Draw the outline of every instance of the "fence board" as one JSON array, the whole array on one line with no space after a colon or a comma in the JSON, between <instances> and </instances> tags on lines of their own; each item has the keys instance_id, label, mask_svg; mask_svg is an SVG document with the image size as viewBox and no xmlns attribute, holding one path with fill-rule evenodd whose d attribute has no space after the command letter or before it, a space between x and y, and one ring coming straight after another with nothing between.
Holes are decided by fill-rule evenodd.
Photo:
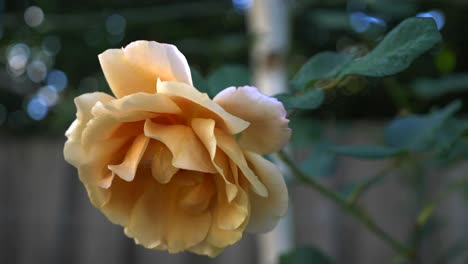
<instances>
[{"instance_id":1,"label":"fence board","mask_svg":"<svg viewBox=\"0 0 468 264\"><path fill-rule=\"evenodd\" d=\"M147 250L139 246L135 246L132 241L124 236L121 227L113 225L96 209L90 204L74 168L65 163L62 156L63 141L42 139L17 140L13 138L1 138L0 143L0 243L0 263L36 263L59 264L110 263L115 264L172 263L176 264L195 263L221 264L238 263L248 264L257 262L255 236L246 234L240 243L228 248L218 258L212 259L187 253L172 255L165 252ZM295 240L297 245L315 245L321 248L328 254L336 257L338 263L355 264L369 264L382 263L394 256L394 252L373 235L365 230L362 225L340 211L336 206L305 186L292 186L290 193L293 208L288 212L293 215L295 226ZM418 206L414 201L413 192L401 185L400 178L394 175L364 196L361 203L385 230L401 240L406 240L411 229ZM447 248L459 239L468 237L468 232L465 227L468 217L467 205L460 195L453 195L443 203L437 211L442 229L432 239L423 245L425 263L435 263L434 252L441 248ZM337 174L325 180L326 184L338 191L348 182L365 178L374 174L385 166L385 162L362 161L339 158ZM467 176L468 163L443 172L434 172L434 191L444 186L445 181ZM339 137L345 143L369 143L372 139L372 125L357 126L348 138ZM465 263L467 255L466 248L456 263Z\"/></svg>"}]
</instances>

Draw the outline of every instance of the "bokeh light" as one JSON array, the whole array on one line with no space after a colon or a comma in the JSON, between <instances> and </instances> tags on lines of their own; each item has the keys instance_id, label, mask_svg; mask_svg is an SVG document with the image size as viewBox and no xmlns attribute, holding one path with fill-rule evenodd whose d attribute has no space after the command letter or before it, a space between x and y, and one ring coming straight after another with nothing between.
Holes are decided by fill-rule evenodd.
<instances>
[{"instance_id":1,"label":"bokeh light","mask_svg":"<svg viewBox=\"0 0 468 264\"><path fill-rule=\"evenodd\" d=\"M433 18L435 21L438 29L440 30L444 27L445 23L445 16L443 12L439 10L431 10L427 12L423 12L416 15L418 17L424 17Z\"/></svg>"},{"instance_id":2,"label":"bokeh light","mask_svg":"<svg viewBox=\"0 0 468 264\"><path fill-rule=\"evenodd\" d=\"M113 14L109 16L108 16L105 23L106 29L107 32L112 35L121 35L125 32L126 24L126 19L122 16L118 14Z\"/></svg>"},{"instance_id":3,"label":"bokeh light","mask_svg":"<svg viewBox=\"0 0 468 264\"><path fill-rule=\"evenodd\" d=\"M44 19L44 14L41 8L36 6L31 6L26 9L24 13L24 17L25 23L29 26L33 28L37 27L42 24L42 23Z\"/></svg>"},{"instance_id":4,"label":"bokeh light","mask_svg":"<svg viewBox=\"0 0 468 264\"><path fill-rule=\"evenodd\" d=\"M29 48L26 44L22 43L18 43L13 45L7 49L6 54L8 64L8 68L10 71L14 76L18 76L24 73L30 54L31 53Z\"/></svg>"},{"instance_id":5,"label":"bokeh light","mask_svg":"<svg viewBox=\"0 0 468 264\"><path fill-rule=\"evenodd\" d=\"M58 70L53 70L48 73L46 81L47 85L53 86L57 91L61 91L65 89L67 87L68 81L67 75L62 71Z\"/></svg>"},{"instance_id":6,"label":"bokeh light","mask_svg":"<svg viewBox=\"0 0 468 264\"><path fill-rule=\"evenodd\" d=\"M41 88L40 88L37 94L38 99L39 98L44 102L45 102L48 107L52 107L52 106L56 105L59 99L59 95L57 90L56 90L54 86L47 85Z\"/></svg>"},{"instance_id":7,"label":"bokeh light","mask_svg":"<svg viewBox=\"0 0 468 264\"><path fill-rule=\"evenodd\" d=\"M33 97L28 101L26 109L28 114L31 119L38 121L42 120L47 116L48 112L48 108L47 103L43 98L35 96L36 97Z\"/></svg>"},{"instance_id":8,"label":"bokeh light","mask_svg":"<svg viewBox=\"0 0 468 264\"><path fill-rule=\"evenodd\" d=\"M435 63L437 68L439 72L444 73L450 73L454 71L457 63L457 57L454 51L448 48L443 48L443 49L439 51L435 57Z\"/></svg>"},{"instance_id":9,"label":"bokeh light","mask_svg":"<svg viewBox=\"0 0 468 264\"><path fill-rule=\"evenodd\" d=\"M252 0L232 0L232 3L235 9L240 11L244 11L249 9L252 5Z\"/></svg>"},{"instance_id":10,"label":"bokeh light","mask_svg":"<svg viewBox=\"0 0 468 264\"><path fill-rule=\"evenodd\" d=\"M351 26L356 32L361 33L366 31L372 25L377 25L382 27L386 27L386 23L385 21L381 19L376 17L370 16L362 12L355 12L350 14L350 22Z\"/></svg>"},{"instance_id":11,"label":"bokeh light","mask_svg":"<svg viewBox=\"0 0 468 264\"><path fill-rule=\"evenodd\" d=\"M59 37L54 35L49 35L51 36L46 36L42 41L42 48L47 54L51 55L55 55L59 53L61 48L61 41Z\"/></svg>"},{"instance_id":12,"label":"bokeh light","mask_svg":"<svg viewBox=\"0 0 468 264\"><path fill-rule=\"evenodd\" d=\"M27 66L27 74L30 80L36 83L38 83L44 80L47 74L47 68L45 64L41 61L37 60L33 61Z\"/></svg>"}]
</instances>

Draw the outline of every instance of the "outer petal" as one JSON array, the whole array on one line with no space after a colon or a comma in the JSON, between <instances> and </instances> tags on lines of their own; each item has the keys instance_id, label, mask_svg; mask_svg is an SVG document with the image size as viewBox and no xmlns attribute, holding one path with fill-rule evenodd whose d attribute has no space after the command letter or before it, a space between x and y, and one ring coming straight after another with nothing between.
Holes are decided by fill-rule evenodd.
<instances>
[{"instance_id":1,"label":"outer petal","mask_svg":"<svg viewBox=\"0 0 468 264\"><path fill-rule=\"evenodd\" d=\"M148 113L157 113L178 114L182 113L180 108L167 96L160 94L154 94L136 93L120 99L110 101L107 103L98 103L92 110L93 116L110 115L121 122L128 122L138 120L144 120L148 115Z\"/></svg>"},{"instance_id":2,"label":"outer petal","mask_svg":"<svg viewBox=\"0 0 468 264\"><path fill-rule=\"evenodd\" d=\"M288 143L291 135L291 130L288 126L289 121L286 117L286 112L281 102L273 98L261 93L255 87L245 86L240 88L231 87L227 88L219 93L213 100L224 108L228 112L247 121L251 124L246 130L242 132L239 142L245 149L261 154L268 154L279 150Z\"/></svg>"},{"instance_id":3,"label":"outer petal","mask_svg":"<svg viewBox=\"0 0 468 264\"><path fill-rule=\"evenodd\" d=\"M68 139L64 147L64 156L66 161L75 166L78 166L83 158L83 155L81 147L82 135L83 131L86 127L88 122L92 117L91 110L97 102L101 102L105 103L114 99L113 97L103 93L95 92L97 93L92 93L84 94L75 98L75 103L77 110L77 118L68 129L65 134Z\"/></svg>"},{"instance_id":4,"label":"outer petal","mask_svg":"<svg viewBox=\"0 0 468 264\"><path fill-rule=\"evenodd\" d=\"M253 193L249 196L251 204L251 211L250 220L246 230L250 232L266 232L274 228L281 217L286 214L288 205L288 193L286 184L282 175L278 168L272 163L256 153L250 152L245 152L245 156L253 168L255 172L268 189L269 193L269 197L262 197Z\"/></svg>"},{"instance_id":5,"label":"outer petal","mask_svg":"<svg viewBox=\"0 0 468 264\"><path fill-rule=\"evenodd\" d=\"M193 87L182 83L170 82L158 82L158 93L179 97L188 100L191 104L186 104L179 105L182 109L185 105L185 109L182 110L186 114L190 114L192 118L203 118L214 119L218 125L219 124L223 125L232 134L236 134L246 129L250 125L246 121L227 112L221 107L212 101L207 94L201 93ZM194 106L200 106L195 108Z\"/></svg>"},{"instance_id":6,"label":"outer petal","mask_svg":"<svg viewBox=\"0 0 468 264\"><path fill-rule=\"evenodd\" d=\"M216 219L213 219L213 223L210 228L206 240L199 244L189 250L195 253L200 254L207 255L211 257L215 257L224 250L224 248L237 242L241 239L244 231L249 221L249 215L240 221L244 221L235 229L226 229L220 228L219 224L216 224ZM239 201L237 201L237 206L241 205L238 202L242 200L247 196L242 187L240 190ZM248 201L243 205L248 213L250 210L250 206ZM224 213L215 209L214 216ZM218 203L225 202L219 199L223 197L218 196ZM229 218L226 214L225 218ZM229 219L228 221L233 221Z\"/></svg>"},{"instance_id":7,"label":"outer petal","mask_svg":"<svg viewBox=\"0 0 468 264\"><path fill-rule=\"evenodd\" d=\"M123 98L110 101L106 103L97 102L91 111L94 118L87 124L87 128L83 131L82 138L82 145L84 149L88 149L89 147L97 142L107 140L112 137L122 136L127 137L134 134L135 132L142 133L142 129L139 125L129 126L129 123L123 124L123 122L128 122L143 121L148 118L152 118L161 113L168 114L180 114L181 110L169 97L159 94L152 94L136 93ZM123 126L127 128L134 128L135 131L122 130Z\"/></svg>"},{"instance_id":8,"label":"outer petal","mask_svg":"<svg viewBox=\"0 0 468 264\"><path fill-rule=\"evenodd\" d=\"M167 44L163 44L153 41L137 41L129 44L123 49L111 49L104 52L99 55L99 60L105 76L113 92L117 97L121 97L138 92L156 93L156 82L159 77L161 80L183 82L192 85L190 70L185 57L175 46Z\"/></svg>"},{"instance_id":9,"label":"outer petal","mask_svg":"<svg viewBox=\"0 0 468 264\"><path fill-rule=\"evenodd\" d=\"M215 129L215 135L218 143L218 147L237 165L244 175L250 184L251 187L254 192L263 197L268 197L268 190L255 174L249 167L246 161L243 153L240 147L231 135L227 135L219 129Z\"/></svg>"},{"instance_id":10,"label":"outer petal","mask_svg":"<svg viewBox=\"0 0 468 264\"><path fill-rule=\"evenodd\" d=\"M207 234L211 224L211 214L209 210L198 213L189 210L185 210L179 206L178 201L179 196L185 194L184 183L177 181L191 176L187 174L177 176L169 183L165 185L161 185L152 179L146 182L143 193L135 205L129 222L124 232L129 236L134 238L137 243L149 248L167 249L171 253L176 253L187 249L194 246L204 240Z\"/></svg>"}]
</instances>

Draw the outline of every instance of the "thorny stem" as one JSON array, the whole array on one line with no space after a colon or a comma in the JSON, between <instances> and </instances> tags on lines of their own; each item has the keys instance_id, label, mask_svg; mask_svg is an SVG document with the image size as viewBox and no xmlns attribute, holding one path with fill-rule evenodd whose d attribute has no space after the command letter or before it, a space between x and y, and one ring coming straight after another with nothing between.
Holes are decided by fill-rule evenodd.
<instances>
[{"instance_id":1,"label":"thorny stem","mask_svg":"<svg viewBox=\"0 0 468 264\"><path fill-rule=\"evenodd\" d=\"M409 259L413 259L417 258L408 247L399 241L394 239L377 225L368 214L356 205L348 202L337 194L326 187L311 177L309 177L301 171L287 154L282 149L278 153L279 158L288 166L296 177L301 181L317 191L324 196L338 205L345 211L359 221L370 231L386 243L395 251Z\"/></svg>"}]
</instances>

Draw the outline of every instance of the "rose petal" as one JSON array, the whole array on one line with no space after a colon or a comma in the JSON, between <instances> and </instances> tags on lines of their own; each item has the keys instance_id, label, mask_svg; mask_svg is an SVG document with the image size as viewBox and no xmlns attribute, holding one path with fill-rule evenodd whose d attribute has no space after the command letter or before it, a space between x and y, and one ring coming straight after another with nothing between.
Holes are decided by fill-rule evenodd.
<instances>
[{"instance_id":1,"label":"rose petal","mask_svg":"<svg viewBox=\"0 0 468 264\"><path fill-rule=\"evenodd\" d=\"M150 162L151 162L151 169L152 175L156 180L162 184L168 183L172 178L180 169L175 167L172 164L173 156L169 149L162 143L155 140L151 140L154 141L150 149L146 152L150 152L150 155L152 155Z\"/></svg>"},{"instance_id":2,"label":"rose petal","mask_svg":"<svg viewBox=\"0 0 468 264\"><path fill-rule=\"evenodd\" d=\"M173 45L159 43L152 41L137 41L129 44L123 49L109 49L99 55L99 60L105 76L108 83L116 97L120 98L127 95L139 92L152 93L156 93L156 83L158 78L167 81L174 81L183 82L192 85L190 70L184 55Z\"/></svg>"},{"instance_id":3,"label":"rose petal","mask_svg":"<svg viewBox=\"0 0 468 264\"><path fill-rule=\"evenodd\" d=\"M223 153L216 153L217 143L214 134L215 125L215 121L211 119L206 119L196 118L192 120L191 124L195 133L202 142L209 153L214 166L223 178L225 182L225 187L228 200L230 202L234 199L237 194L237 188L235 184L229 178L230 170L226 165L228 160Z\"/></svg>"},{"instance_id":4,"label":"rose petal","mask_svg":"<svg viewBox=\"0 0 468 264\"><path fill-rule=\"evenodd\" d=\"M213 181L212 175L197 173L200 177L194 181L195 183L181 188L180 196L177 198L178 200L179 207L183 210L197 214L207 210L211 203L212 198L216 192L215 185ZM194 173L193 171L183 171L177 176L188 178L193 177Z\"/></svg>"},{"instance_id":5,"label":"rose petal","mask_svg":"<svg viewBox=\"0 0 468 264\"><path fill-rule=\"evenodd\" d=\"M242 151L237 143L231 135L227 135L219 129L215 129L215 134L218 146L230 159L234 161L239 168L243 173L250 184L254 192L261 196L266 197L268 196L268 191L265 186L258 178L255 174L249 167L245 159L244 155Z\"/></svg>"},{"instance_id":6,"label":"rose petal","mask_svg":"<svg viewBox=\"0 0 468 264\"><path fill-rule=\"evenodd\" d=\"M249 123L227 112L221 107L212 101L207 94L200 93L199 91L189 85L182 83L158 81L158 93L180 97L203 107L193 111L193 106L187 106L188 109L183 110L185 114L190 114L192 118L198 118L196 117L214 119L217 124L224 124L231 134L236 134L246 129L249 125ZM202 116L205 115L209 115L211 111L211 116Z\"/></svg>"},{"instance_id":7,"label":"rose petal","mask_svg":"<svg viewBox=\"0 0 468 264\"><path fill-rule=\"evenodd\" d=\"M83 183L87 192L90 201L95 207L100 208L106 205L110 201L111 195L110 191L107 189L102 188L93 184Z\"/></svg>"},{"instance_id":8,"label":"rose petal","mask_svg":"<svg viewBox=\"0 0 468 264\"><path fill-rule=\"evenodd\" d=\"M182 113L181 109L167 96L160 94L154 94L136 93L125 97L110 101L104 104L97 104L92 110L92 114L97 117L104 115L109 115L122 122L128 122L138 120L143 120L147 117L149 113L160 113L177 115Z\"/></svg>"},{"instance_id":9,"label":"rose petal","mask_svg":"<svg viewBox=\"0 0 468 264\"><path fill-rule=\"evenodd\" d=\"M278 151L288 143L291 135L291 130L288 126L289 121L286 117L286 112L281 102L276 99L260 93L257 88L248 86L236 88L232 87L224 89L212 100L224 108L228 112L242 119L247 121L251 124L246 130L242 132L239 142L243 148L261 154L267 154Z\"/></svg>"},{"instance_id":10,"label":"rose petal","mask_svg":"<svg viewBox=\"0 0 468 264\"><path fill-rule=\"evenodd\" d=\"M122 127L122 122L132 122L139 121L154 117L161 113L166 114L172 114L176 115L181 113L180 109L168 96L157 94L151 94L137 93L118 99L106 102L106 103L97 102L91 111L94 118L89 121L86 128L82 134L82 148L86 150L97 142L107 140L116 134ZM129 136L127 133L123 136Z\"/></svg>"},{"instance_id":11,"label":"rose petal","mask_svg":"<svg viewBox=\"0 0 468 264\"><path fill-rule=\"evenodd\" d=\"M243 222L247 219L249 212L249 201L246 193L239 188L239 192L233 201L229 203L226 196L223 186L223 182L219 178L215 178L215 182L218 190L217 201L213 213L214 218L213 225L216 225L219 229L228 230L234 230L240 227Z\"/></svg>"},{"instance_id":12,"label":"rose petal","mask_svg":"<svg viewBox=\"0 0 468 264\"><path fill-rule=\"evenodd\" d=\"M115 165L108 165L109 170L110 170L124 180L128 181L132 181L134 179L137 168L139 164L149 142L149 138L142 134L135 138L132 145L128 150L122 163Z\"/></svg>"},{"instance_id":13,"label":"rose petal","mask_svg":"<svg viewBox=\"0 0 468 264\"><path fill-rule=\"evenodd\" d=\"M249 223L246 230L250 232L266 232L274 228L280 218L286 214L288 206L288 193L286 184L282 175L278 168L274 164L255 153L246 151L245 156L255 172L268 189L269 193L268 197L263 197L253 194L249 196L251 204L251 213Z\"/></svg>"},{"instance_id":14,"label":"rose petal","mask_svg":"<svg viewBox=\"0 0 468 264\"><path fill-rule=\"evenodd\" d=\"M112 184L109 189L100 189L108 191L110 193L110 197L109 201L105 204L103 206L99 207L106 216L112 223L117 224L124 226L128 224L132 211L137 201L142 194L146 183L144 175L140 169L137 174L138 176L131 182L125 181L119 177L117 177L113 180ZM148 174L150 172L145 172Z\"/></svg>"},{"instance_id":15,"label":"rose petal","mask_svg":"<svg viewBox=\"0 0 468 264\"><path fill-rule=\"evenodd\" d=\"M221 229L218 225L212 224L208 233L206 240L193 248L189 250L198 254L204 254L213 257L221 253L224 248L237 242L242 238L243 233L246 226L249 221L249 216L247 215L240 226L235 229L229 230L225 229ZM246 196L245 192L241 189L242 196ZM247 211L250 211L249 203L247 203Z\"/></svg>"},{"instance_id":16,"label":"rose petal","mask_svg":"<svg viewBox=\"0 0 468 264\"><path fill-rule=\"evenodd\" d=\"M177 198L180 187L176 180L174 180L163 186L155 181L147 181L142 195L137 202L134 208L128 225L125 229L125 233L129 236L134 238L137 243L149 248L166 248L171 253L176 253L187 249L194 246L204 240L207 234L211 224L211 214L209 210L199 214L182 210L177 205Z\"/></svg>"},{"instance_id":17,"label":"rose petal","mask_svg":"<svg viewBox=\"0 0 468 264\"><path fill-rule=\"evenodd\" d=\"M66 142L64 148L64 154L65 160L76 167L80 165L81 161L84 157L81 146L82 136L83 130L85 129L88 122L92 117L91 110L97 102L107 102L115 98L104 93L95 92L97 93L92 93L84 94L75 98L75 103L77 110L77 118L68 129L65 134L68 140Z\"/></svg>"},{"instance_id":18,"label":"rose petal","mask_svg":"<svg viewBox=\"0 0 468 264\"><path fill-rule=\"evenodd\" d=\"M205 255L210 257L213 258L219 255L225 249L223 248L219 248L211 245L211 244L207 242L203 242L199 244L198 244L193 247L189 248L188 250L194 253L201 255Z\"/></svg>"},{"instance_id":19,"label":"rose petal","mask_svg":"<svg viewBox=\"0 0 468 264\"><path fill-rule=\"evenodd\" d=\"M147 119L144 129L144 134L149 137L160 141L168 147L174 157L172 162L173 166L178 168L210 173L216 173L216 169L213 165L209 156L209 154L201 142L190 127L182 125L163 125L154 123Z\"/></svg>"}]
</instances>

